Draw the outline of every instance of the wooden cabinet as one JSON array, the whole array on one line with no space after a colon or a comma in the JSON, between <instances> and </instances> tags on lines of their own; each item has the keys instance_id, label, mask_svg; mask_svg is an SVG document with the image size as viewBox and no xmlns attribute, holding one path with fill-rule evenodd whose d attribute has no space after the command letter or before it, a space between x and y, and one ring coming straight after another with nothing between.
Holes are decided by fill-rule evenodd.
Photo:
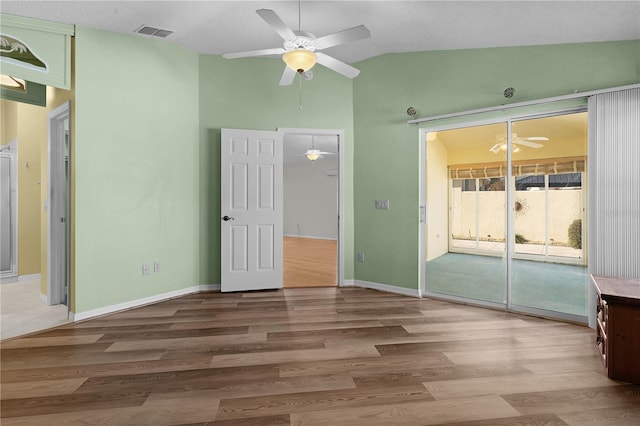
<instances>
[{"instance_id":1,"label":"wooden cabinet","mask_svg":"<svg viewBox=\"0 0 640 426\"><path fill-rule=\"evenodd\" d=\"M640 280L625 279L592 275L592 279L597 293L597 314L596 343L598 350L602 357L608 377L619 380L640 384Z\"/></svg>"}]
</instances>

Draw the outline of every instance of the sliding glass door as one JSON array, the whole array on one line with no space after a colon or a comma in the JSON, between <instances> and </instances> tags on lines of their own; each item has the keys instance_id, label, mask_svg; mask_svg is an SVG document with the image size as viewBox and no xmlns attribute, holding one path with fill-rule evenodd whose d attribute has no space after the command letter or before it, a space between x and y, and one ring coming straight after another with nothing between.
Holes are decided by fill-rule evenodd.
<instances>
[{"instance_id":1,"label":"sliding glass door","mask_svg":"<svg viewBox=\"0 0 640 426\"><path fill-rule=\"evenodd\" d=\"M428 133L426 143L426 202L427 206L425 287L427 294L456 299L470 299L483 304L581 321L586 314L587 277L585 264L584 239L586 144L586 112L448 130Z\"/></svg>"},{"instance_id":2,"label":"sliding glass door","mask_svg":"<svg viewBox=\"0 0 640 426\"><path fill-rule=\"evenodd\" d=\"M481 141L499 139L506 141L506 124L500 123L490 125L451 130L430 135L426 146L427 168L426 190L428 210L426 253L427 257L426 279L428 292L454 298L468 298L492 305L501 306L506 305L507 272L506 251L506 180L503 174L507 166L503 150L499 146L500 155L495 155Z\"/></svg>"},{"instance_id":3,"label":"sliding glass door","mask_svg":"<svg viewBox=\"0 0 640 426\"><path fill-rule=\"evenodd\" d=\"M534 309L550 314L559 313L571 319L586 316L587 288L587 275L582 240L585 209L585 176L587 144L586 113L581 113L513 122L514 135L538 135L525 141L521 149L531 148L532 154L527 158L519 158L515 154L512 160L513 178L511 188L514 202L513 219L515 233L511 274L511 303L514 309L527 311ZM517 136L513 140L514 146L522 143Z\"/></svg>"}]
</instances>

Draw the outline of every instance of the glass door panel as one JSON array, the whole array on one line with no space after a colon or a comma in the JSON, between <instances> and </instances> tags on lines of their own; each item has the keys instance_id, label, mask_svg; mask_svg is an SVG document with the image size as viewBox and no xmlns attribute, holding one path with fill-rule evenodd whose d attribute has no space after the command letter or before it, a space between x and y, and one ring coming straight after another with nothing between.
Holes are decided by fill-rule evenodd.
<instances>
[{"instance_id":1,"label":"glass door panel","mask_svg":"<svg viewBox=\"0 0 640 426\"><path fill-rule=\"evenodd\" d=\"M478 202L478 223L479 235L478 252L484 254L490 255L492 254L503 255L506 249L505 242L506 225L505 222L505 177L502 176L494 178L485 178L479 180Z\"/></svg>"},{"instance_id":2,"label":"glass door panel","mask_svg":"<svg viewBox=\"0 0 640 426\"><path fill-rule=\"evenodd\" d=\"M533 255L542 256L546 255L546 229L545 224L546 210L545 175L522 175L515 177L514 217L515 231L514 239L515 247L515 254Z\"/></svg>"},{"instance_id":3,"label":"glass door panel","mask_svg":"<svg viewBox=\"0 0 640 426\"><path fill-rule=\"evenodd\" d=\"M578 260L584 260L582 246L583 199L582 172L575 173L553 174L548 176L548 196L551 215L548 216L549 230L549 244L548 255Z\"/></svg>"},{"instance_id":4,"label":"glass door panel","mask_svg":"<svg viewBox=\"0 0 640 426\"><path fill-rule=\"evenodd\" d=\"M512 155L512 197L515 205L510 210L514 230L511 269L511 304L515 310L540 310L554 312L562 316L586 316L587 276L581 245L584 208L583 178L586 165L586 113L582 113L513 122L512 144L520 149Z\"/></svg>"},{"instance_id":5,"label":"glass door panel","mask_svg":"<svg viewBox=\"0 0 640 426\"><path fill-rule=\"evenodd\" d=\"M426 148L426 197L428 213L426 231L426 292L458 298L471 299L493 305L506 305L506 247L505 243L506 217L506 150L500 147L505 144L507 128L505 122L491 125L470 127L432 133L427 135Z\"/></svg>"},{"instance_id":6,"label":"glass door panel","mask_svg":"<svg viewBox=\"0 0 640 426\"><path fill-rule=\"evenodd\" d=\"M477 222L476 218L477 214L477 196L476 191L477 183L477 179L451 179L451 192L452 204L450 221L451 235L451 239L450 244L452 249L476 251L478 243L478 236L476 228Z\"/></svg>"}]
</instances>

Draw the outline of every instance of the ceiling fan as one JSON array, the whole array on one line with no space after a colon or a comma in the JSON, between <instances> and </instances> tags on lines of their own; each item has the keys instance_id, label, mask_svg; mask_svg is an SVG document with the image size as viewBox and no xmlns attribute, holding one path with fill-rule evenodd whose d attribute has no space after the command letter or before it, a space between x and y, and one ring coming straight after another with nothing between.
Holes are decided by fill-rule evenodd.
<instances>
[{"instance_id":1,"label":"ceiling fan","mask_svg":"<svg viewBox=\"0 0 640 426\"><path fill-rule=\"evenodd\" d=\"M359 75L359 70L341 61L318 51L339 45L371 37L369 29L363 25L358 26L317 38L312 34L300 30L300 9L298 14L299 20L298 31L291 30L272 9L260 9L255 11L284 40L283 47L222 54L223 57L229 59L282 54L283 61L287 64L278 85L283 86L289 86L294 80L296 73L302 74L308 71L317 63L322 65L344 76L352 79Z\"/></svg>"},{"instance_id":2,"label":"ceiling fan","mask_svg":"<svg viewBox=\"0 0 640 426\"><path fill-rule=\"evenodd\" d=\"M303 153L302 154L298 154L298 156L305 156L311 161L315 161L322 157L326 155L335 155L336 153L331 152L327 152L321 151L315 148L314 141L314 137L312 134L312 141L311 148L307 150Z\"/></svg>"},{"instance_id":3,"label":"ceiling fan","mask_svg":"<svg viewBox=\"0 0 640 426\"><path fill-rule=\"evenodd\" d=\"M527 137L527 138L518 137L516 133L512 133L512 144L515 144L511 152L516 153L520 151L520 149L517 145L525 146L531 148L538 149L545 146L537 141L548 141L549 138L542 136ZM499 153L501 150L506 152L507 146L507 139L506 135L502 135L498 137L497 141L489 150L495 154Z\"/></svg>"}]
</instances>

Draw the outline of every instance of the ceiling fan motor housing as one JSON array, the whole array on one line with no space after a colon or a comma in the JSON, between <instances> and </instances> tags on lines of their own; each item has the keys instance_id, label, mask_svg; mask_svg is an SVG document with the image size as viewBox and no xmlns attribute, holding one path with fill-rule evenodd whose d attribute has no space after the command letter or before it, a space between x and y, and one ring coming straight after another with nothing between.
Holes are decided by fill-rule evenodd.
<instances>
[{"instance_id":1,"label":"ceiling fan motor housing","mask_svg":"<svg viewBox=\"0 0 640 426\"><path fill-rule=\"evenodd\" d=\"M317 43L313 34L300 31L294 31L297 37L292 40L284 40L283 47L288 51L302 49L304 50L315 51L318 47Z\"/></svg>"}]
</instances>

